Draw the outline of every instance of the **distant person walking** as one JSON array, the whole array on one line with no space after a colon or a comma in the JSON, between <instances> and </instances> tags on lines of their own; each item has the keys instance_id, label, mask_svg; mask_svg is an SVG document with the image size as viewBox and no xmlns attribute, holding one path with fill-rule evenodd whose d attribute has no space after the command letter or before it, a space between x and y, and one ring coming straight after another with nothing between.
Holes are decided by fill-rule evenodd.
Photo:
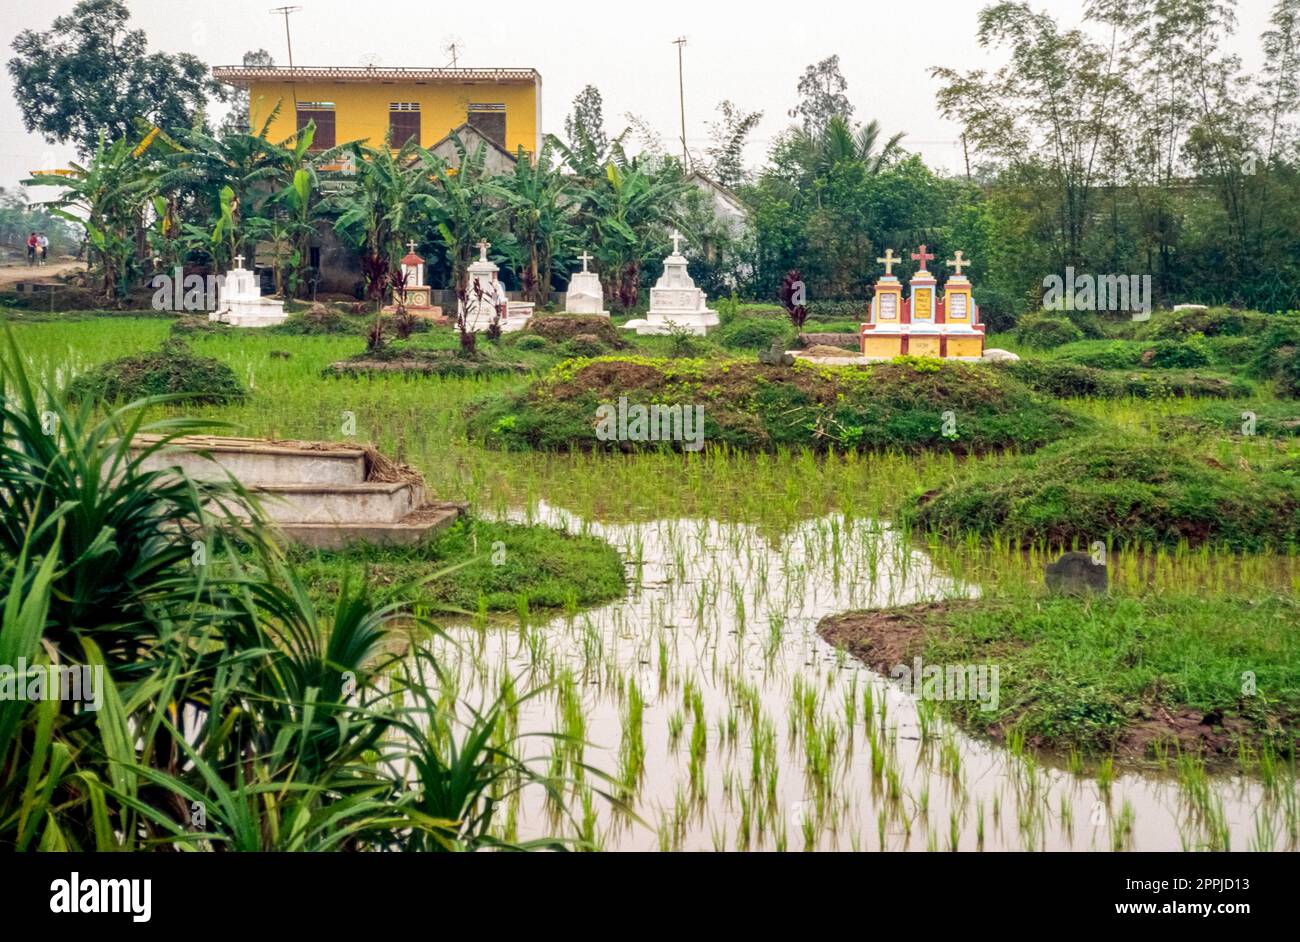
<instances>
[{"instance_id":1,"label":"distant person walking","mask_svg":"<svg viewBox=\"0 0 1300 942\"><path fill-rule=\"evenodd\" d=\"M31 232L27 240L27 251L28 267L34 267L36 263L37 248L39 243L38 237L36 232Z\"/></svg>"},{"instance_id":2,"label":"distant person walking","mask_svg":"<svg viewBox=\"0 0 1300 942\"><path fill-rule=\"evenodd\" d=\"M43 233L38 237L39 257L39 263L42 268L47 264L47 260L49 241L46 235Z\"/></svg>"}]
</instances>

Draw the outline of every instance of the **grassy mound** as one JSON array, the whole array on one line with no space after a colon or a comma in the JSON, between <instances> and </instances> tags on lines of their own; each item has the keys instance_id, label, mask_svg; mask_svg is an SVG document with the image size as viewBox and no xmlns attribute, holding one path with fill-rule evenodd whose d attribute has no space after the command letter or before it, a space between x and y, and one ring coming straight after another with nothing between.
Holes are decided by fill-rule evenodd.
<instances>
[{"instance_id":1,"label":"grassy mound","mask_svg":"<svg viewBox=\"0 0 1300 942\"><path fill-rule=\"evenodd\" d=\"M1272 401L1258 401L1230 404L1206 404L1189 413L1164 416L1158 422L1156 427L1164 436L1220 436L1243 437L1250 434L1265 438L1287 438L1300 436L1300 404L1284 400ZM1249 431L1251 424L1247 412L1254 417L1253 432Z\"/></svg>"},{"instance_id":2,"label":"grassy mound","mask_svg":"<svg viewBox=\"0 0 1300 942\"><path fill-rule=\"evenodd\" d=\"M1149 335L1156 339L1179 339L1199 334L1209 337L1222 337L1239 336L1255 333L1262 329L1267 320L1267 315L1254 311L1235 310L1224 307L1216 307L1203 310L1193 309L1171 312L1166 315L1152 318Z\"/></svg>"},{"instance_id":3,"label":"grassy mound","mask_svg":"<svg viewBox=\"0 0 1300 942\"><path fill-rule=\"evenodd\" d=\"M1300 318L1290 317L1273 322L1258 339L1252 358L1252 370L1256 375L1274 380L1278 394L1295 398L1300 397Z\"/></svg>"},{"instance_id":4,"label":"grassy mound","mask_svg":"<svg viewBox=\"0 0 1300 942\"><path fill-rule=\"evenodd\" d=\"M366 352L349 359L333 363L322 372L326 376L355 376L382 373L404 373L448 377L494 376L527 373L530 368L527 364L506 358L483 342L473 356L466 356L456 349L429 349L398 341L391 343L379 350Z\"/></svg>"},{"instance_id":5,"label":"grassy mound","mask_svg":"<svg viewBox=\"0 0 1300 942\"><path fill-rule=\"evenodd\" d=\"M612 350L624 349L628 345L626 340L607 318L596 315L559 314L555 315L535 315L529 321L523 334L540 336L553 343L561 344L579 337L594 338L603 347Z\"/></svg>"},{"instance_id":6,"label":"grassy mound","mask_svg":"<svg viewBox=\"0 0 1300 942\"><path fill-rule=\"evenodd\" d=\"M1101 540L1119 546L1219 544L1235 550L1294 549L1300 544L1300 478L1284 459L1263 466L1223 465L1186 442L1137 440L1110 433L1087 439L1064 442L1006 463L977 467L935 490L916 496L904 511L904 517L918 528L956 539L968 534L1061 547Z\"/></svg>"},{"instance_id":7,"label":"grassy mound","mask_svg":"<svg viewBox=\"0 0 1300 942\"><path fill-rule=\"evenodd\" d=\"M1086 397L1110 399L1204 398L1215 399L1241 398L1253 394L1252 384L1240 379L1182 371L1132 371L1104 370L1065 360L1049 359L1023 359L1019 361L997 363L998 368L1005 370L1034 391L1059 398L1079 398Z\"/></svg>"},{"instance_id":8,"label":"grassy mound","mask_svg":"<svg viewBox=\"0 0 1300 942\"><path fill-rule=\"evenodd\" d=\"M1203 335L1194 334L1185 338L1174 340L1136 341L1130 340L1084 341L1068 344L1056 350L1055 355L1067 361L1099 369L1126 369L1130 368L1177 369L1204 367L1217 361L1215 349Z\"/></svg>"},{"instance_id":9,"label":"grassy mound","mask_svg":"<svg viewBox=\"0 0 1300 942\"><path fill-rule=\"evenodd\" d=\"M809 449L914 450L936 448L961 453L1036 447L1076 429L1083 421L1032 393L1017 381L984 365L904 357L892 362L858 367L832 367L798 363L790 369L747 360L656 359L637 357L607 357L563 362L525 390L500 394L478 404L470 416L470 433L495 446L510 449L576 450L681 448L682 442L643 441L629 423L627 440L601 440L597 433L601 407L618 410L620 398L632 406L702 407L704 443L746 450Z\"/></svg>"},{"instance_id":10,"label":"grassy mound","mask_svg":"<svg viewBox=\"0 0 1300 942\"><path fill-rule=\"evenodd\" d=\"M78 377L69 386L67 395L76 400L89 398L107 401L130 401L151 396L181 394L185 403L223 403L243 400L247 394L231 369L219 360L194 354L182 340L172 339L165 342L158 351L124 357L104 364Z\"/></svg>"},{"instance_id":11,"label":"grassy mound","mask_svg":"<svg viewBox=\"0 0 1300 942\"><path fill-rule=\"evenodd\" d=\"M295 549L295 559L313 594L333 598L347 573L362 565L370 585L388 585L396 592L446 567L473 560L466 566L417 588L406 600L435 610L477 612L589 606L621 597L625 590L623 562L615 548L597 537L572 535L548 527L489 522L470 518L461 520L425 544L410 548L364 548L342 553L314 553Z\"/></svg>"},{"instance_id":12,"label":"grassy mound","mask_svg":"<svg viewBox=\"0 0 1300 942\"><path fill-rule=\"evenodd\" d=\"M1045 598L1030 594L830 616L817 627L823 636L888 675L897 664L968 665L998 666L997 700L953 699L936 703L970 728L999 738L1014 730L1030 745L1140 760L1191 752L1215 759L1236 759L1240 745L1270 746L1274 755L1295 755L1300 719L1300 648L1294 642L1293 627L1300 618L1300 603L1290 598L1256 594L1248 597L1156 594L1141 597ZM1249 671L1260 695L1243 695L1243 677Z\"/></svg>"},{"instance_id":13,"label":"grassy mound","mask_svg":"<svg viewBox=\"0 0 1300 942\"><path fill-rule=\"evenodd\" d=\"M780 341L786 346L793 345L793 330L788 319L737 316L721 327L716 334L716 340L725 347L740 350L769 350L774 341Z\"/></svg>"},{"instance_id":14,"label":"grassy mound","mask_svg":"<svg viewBox=\"0 0 1300 942\"><path fill-rule=\"evenodd\" d=\"M1018 341L1025 346L1041 349L1050 349L1081 340L1086 335L1074 322L1063 316L1053 316L1046 314L1031 314L1023 317L1018 322L1015 333Z\"/></svg>"}]
</instances>

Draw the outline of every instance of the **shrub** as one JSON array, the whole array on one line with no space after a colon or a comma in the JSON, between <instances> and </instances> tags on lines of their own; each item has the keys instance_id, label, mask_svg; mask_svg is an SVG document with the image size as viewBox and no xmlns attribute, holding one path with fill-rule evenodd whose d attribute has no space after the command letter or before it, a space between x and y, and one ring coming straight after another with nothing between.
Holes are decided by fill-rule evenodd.
<instances>
[{"instance_id":1,"label":"shrub","mask_svg":"<svg viewBox=\"0 0 1300 942\"><path fill-rule=\"evenodd\" d=\"M242 400L247 395L232 370L219 360L194 354L182 340L174 339L165 342L158 351L124 357L101 365L78 377L69 385L68 394L73 400L96 399L108 402L130 401L163 395L178 395L181 401L193 403L222 403Z\"/></svg>"},{"instance_id":2,"label":"shrub","mask_svg":"<svg viewBox=\"0 0 1300 942\"><path fill-rule=\"evenodd\" d=\"M1175 341L1171 340L1158 341L1152 349L1144 352L1143 359L1148 365L1158 368L1192 368L1208 365L1212 359L1212 349L1201 334L1193 334L1182 340Z\"/></svg>"},{"instance_id":3,"label":"shrub","mask_svg":"<svg viewBox=\"0 0 1300 942\"><path fill-rule=\"evenodd\" d=\"M1016 327L1016 336L1019 342L1026 346L1044 349L1050 349L1084 339L1084 332L1068 318L1041 314L1032 314L1021 318Z\"/></svg>"},{"instance_id":4,"label":"shrub","mask_svg":"<svg viewBox=\"0 0 1300 942\"><path fill-rule=\"evenodd\" d=\"M551 343L544 337L537 335L523 333L516 336L519 338L515 341L515 346L522 351L540 351L550 349Z\"/></svg>"}]
</instances>

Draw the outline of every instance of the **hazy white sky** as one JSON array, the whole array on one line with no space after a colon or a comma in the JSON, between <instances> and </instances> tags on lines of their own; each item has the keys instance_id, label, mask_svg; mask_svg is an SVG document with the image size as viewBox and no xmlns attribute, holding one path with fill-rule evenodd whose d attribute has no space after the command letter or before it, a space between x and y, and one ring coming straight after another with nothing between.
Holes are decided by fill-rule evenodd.
<instances>
[{"instance_id":1,"label":"hazy white sky","mask_svg":"<svg viewBox=\"0 0 1300 942\"><path fill-rule=\"evenodd\" d=\"M588 82L601 88L610 132L622 130L624 112L638 113L659 131L667 147L674 150L679 133L676 37L685 34L685 88L688 144L702 151L718 102L726 98L765 115L753 137L750 159L757 164L771 139L791 122L786 113L797 102L796 83L806 65L838 52L857 119L877 118L887 133L906 131L905 145L937 167L956 170L961 163L958 126L939 117L933 102L937 84L926 73L931 66L986 67L992 64L975 42L976 15L985 0L858 0L854 2L749 0L651 0L605 4L564 0L492 0L480 3L439 4L421 0L301 0L302 11L291 16L295 64L313 65L449 66L445 45L454 37L463 45L460 66L535 67L543 76L543 130L560 133L574 95ZM128 0L134 27L145 29L154 48L193 53L212 65L238 64L247 49L266 48L280 65L287 64L283 19L268 12L283 0ZM11 186L33 169L62 165L73 153L23 131L7 71L0 74L0 186ZM72 10L76 0L0 0L0 37L6 62L13 37L24 28L47 29L54 17ZM1252 71L1260 64L1258 36L1266 27L1272 0L1241 0L1238 32L1229 45ZM1066 25L1080 24L1084 0L1030 0L1035 9L1047 9Z\"/></svg>"}]
</instances>

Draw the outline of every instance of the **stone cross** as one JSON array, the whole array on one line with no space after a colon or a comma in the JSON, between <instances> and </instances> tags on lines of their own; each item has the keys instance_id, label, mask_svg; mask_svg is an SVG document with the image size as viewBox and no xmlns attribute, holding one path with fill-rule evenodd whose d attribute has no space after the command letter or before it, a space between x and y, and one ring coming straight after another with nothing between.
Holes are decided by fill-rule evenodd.
<instances>
[{"instance_id":1,"label":"stone cross","mask_svg":"<svg viewBox=\"0 0 1300 942\"><path fill-rule=\"evenodd\" d=\"M243 262L245 257L241 253L235 257L236 269L243 269Z\"/></svg>"},{"instance_id":2,"label":"stone cross","mask_svg":"<svg viewBox=\"0 0 1300 942\"><path fill-rule=\"evenodd\" d=\"M477 245L480 250L480 256L479 261L483 262L487 262L486 253L491 244L491 243L485 240L481 240Z\"/></svg>"},{"instance_id":3,"label":"stone cross","mask_svg":"<svg viewBox=\"0 0 1300 942\"><path fill-rule=\"evenodd\" d=\"M929 260L935 259L935 254L927 252L927 246L922 244L917 253L912 253L910 258L915 261L919 261L920 265L918 271L923 272L928 271L926 264Z\"/></svg>"},{"instance_id":4,"label":"stone cross","mask_svg":"<svg viewBox=\"0 0 1300 942\"><path fill-rule=\"evenodd\" d=\"M958 250L953 259L947 260L947 266L954 268L957 276L962 276L962 268L970 264L969 260L964 259L962 251Z\"/></svg>"},{"instance_id":5,"label":"stone cross","mask_svg":"<svg viewBox=\"0 0 1300 942\"><path fill-rule=\"evenodd\" d=\"M886 269L885 275L888 277L892 276L892 266L902 260L894 255L892 248L888 248L884 257L878 257L876 261L884 265Z\"/></svg>"},{"instance_id":6,"label":"stone cross","mask_svg":"<svg viewBox=\"0 0 1300 942\"><path fill-rule=\"evenodd\" d=\"M671 238L673 242L673 255L680 255L680 247L679 243L684 240L684 237L678 230L674 229L671 235Z\"/></svg>"},{"instance_id":7,"label":"stone cross","mask_svg":"<svg viewBox=\"0 0 1300 942\"><path fill-rule=\"evenodd\" d=\"M411 254L415 254L416 243L413 239L407 243L408 249Z\"/></svg>"},{"instance_id":8,"label":"stone cross","mask_svg":"<svg viewBox=\"0 0 1300 942\"><path fill-rule=\"evenodd\" d=\"M584 273L588 272L588 262L594 258L588 254L585 250L579 257L582 263L582 270Z\"/></svg>"}]
</instances>

